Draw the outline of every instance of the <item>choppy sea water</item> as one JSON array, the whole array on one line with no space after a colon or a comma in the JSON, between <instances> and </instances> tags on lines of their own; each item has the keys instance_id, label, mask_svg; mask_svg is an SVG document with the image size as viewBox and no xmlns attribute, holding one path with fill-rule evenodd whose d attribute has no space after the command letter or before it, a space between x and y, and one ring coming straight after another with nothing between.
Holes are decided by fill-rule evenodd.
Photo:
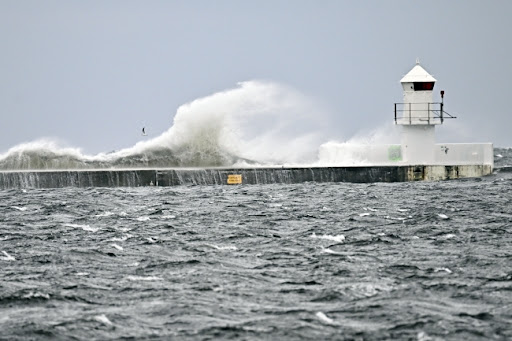
<instances>
[{"instance_id":1,"label":"choppy sea water","mask_svg":"<svg viewBox=\"0 0 512 341\"><path fill-rule=\"evenodd\" d=\"M193 186L170 187L112 188L17 189L0 191L0 340L104 340L133 339L217 340L222 339L251 340L269 339L274 340L370 340L393 339L416 340L512 340L512 171L504 169L489 177L440 182L354 184L346 183L309 183L289 185ZM512 163L512 150L500 150L495 165L502 166Z\"/></svg>"}]
</instances>

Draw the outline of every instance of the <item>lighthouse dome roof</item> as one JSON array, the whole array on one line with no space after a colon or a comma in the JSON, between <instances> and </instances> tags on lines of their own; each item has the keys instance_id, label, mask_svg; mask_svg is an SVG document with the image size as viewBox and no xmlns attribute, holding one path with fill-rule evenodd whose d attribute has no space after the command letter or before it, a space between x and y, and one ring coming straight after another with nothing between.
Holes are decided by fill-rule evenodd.
<instances>
[{"instance_id":1,"label":"lighthouse dome roof","mask_svg":"<svg viewBox=\"0 0 512 341\"><path fill-rule=\"evenodd\" d=\"M436 80L433 76L428 73L418 62L401 80L400 82L402 83L423 82L435 82Z\"/></svg>"}]
</instances>

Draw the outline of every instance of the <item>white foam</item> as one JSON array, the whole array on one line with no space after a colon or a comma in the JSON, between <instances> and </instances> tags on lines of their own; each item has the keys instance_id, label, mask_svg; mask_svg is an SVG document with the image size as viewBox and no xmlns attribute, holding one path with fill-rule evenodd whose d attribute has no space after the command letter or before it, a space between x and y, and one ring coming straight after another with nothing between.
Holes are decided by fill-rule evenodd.
<instances>
[{"instance_id":1,"label":"white foam","mask_svg":"<svg viewBox=\"0 0 512 341\"><path fill-rule=\"evenodd\" d=\"M116 241L121 242L126 240L128 238L124 237L113 237L115 238L111 238L110 241Z\"/></svg>"},{"instance_id":2,"label":"white foam","mask_svg":"<svg viewBox=\"0 0 512 341\"><path fill-rule=\"evenodd\" d=\"M404 217L392 217L388 215L386 216L385 217L385 218L391 220L395 220L405 222L405 220L408 218Z\"/></svg>"},{"instance_id":3,"label":"white foam","mask_svg":"<svg viewBox=\"0 0 512 341\"><path fill-rule=\"evenodd\" d=\"M146 221L150 221L151 219L149 218L151 217L144 216L136 218L136 220L142 222Z\"/></svg>"},{"instance_id":4,"label":"white foam","mask_svg":"<svg viewBox=\"0 0 512 341\"><path fill-rule=\"evenodd\" d=\"M421 331L417 333L417 341L431 341L438 340L436 337L435 339L429 336L426 332L422 331Z\"/></svg>"},{"instance_id":5,"label":"white foam","mask_svg":"<svg viewBox=\"0 0 512 341\"><path fill-rule=\"evenodd\" d=\"M441 267L442 268L438 268L434 269L435 272L439 272L443 271L448 273L452 273L452 272L449 268Z\"/></svg>"},{"instance_id":6,"label":"white foam","mask_svg":"<svg viewBox=\"0 0 512 341\"><path fill-rule=\"evenodd\" d=\"M105 314L101 314L103 315L98 315L93 317L94 319L95 320L106 325L113 325L111 321L107 318Z\"/></svg>"},{"instance_id":7,"label":"white foam","mask_svg":"<svg viewBox=\"0 0 512 341\"><path fill-rule=\"evenodd\" d=\"M127 240L128 239L133 237L133 235L129 234L127 234L122 237L115 237L110 239L110 241L117 241L122 242Z\"/></svg>"},{"instance_id":8,"label":"white foam","mask_svg":"<svg viewBox=\"0 0 512 341\"><path fill-rule=\"evenodd\" d=\"M174 215L163 215L162 218L165 219L174 219L177 217Z\"/></svg>"},{"instance_id":9,"label":"white foam","mask_svg":"<svg viewBox=\"0 0 512 341\"><path fill-rule=\"evenodd\" d=\"M438 216L439 218L445 220L450 218L446 215L444 214L438 214Z\"/></svg>"},{"instance_id":10,"label":"white foam","mask_svg":"<svg viewBox=\"0 0 512 341\"><path fill-rule=\"evenodd\" d=\"M23 296L23 298L29 298L27 299L34 298L41 298L50 299L50 295L45 293L37 292L33 292L31 291Z\"/></svg>"},{"instance_id":11,"label":"white foam","mask_svg":"<svg viewBox=\"0 0 512 341\"><path fill-rule=\"evenodd\" d=\"M210 246L218 250L225 251L235 251L239 249L235 246L219 246L212 244L207 244Z\"/></svg>"},{"instance_id":12,"label":"white foam","mask_svg":"<svg viewBox=\"0 0 512 341\"><path fill-rule=\"evenodd\" d=\"M164 279L156 276L129 276L125 279L132 281L159 281Z\"/></svg>"},{"instance_id":13,"label":"white foam","mask_svg":"<svg viewBox=\"0 0 512 341\"><path fill-rule=\"evenodd\" d=\"M326 316L323 312L320 311L315 314L320 321L322 321L322 322L330 325L335 324L334 320Z\"/></svg>"},{"instance_id":14,"label":"white foam","mask_svg":"<svg viewBox=\"0 0 512 341\"><path fill-rule=\"evenodd\" d=\"M114 215L114 213L109 211L106 211L106 212L99 214L95 215L95 217L108 217Z\"/></svg>"},{"instance_id":15,"label":"white foam","mask_svg":"<svg viewBox=\"0 0 512 341\"><path fill-rule=\"evenodd\" d=\"M322 253L324 253L336 255L344 255L344 254L330 249L328 248L323 248L322 251Z\"/></svg>"},{"instance_id":16,"label":"white foam","mask_svg":"<svg viewBox=\"0 0 512 341\"><path fill-rule=\"evenodd\" d=\"M20 211L26 211L27 209L26 207L12 206L11 206L12 208Z\"/></svg>"},{"instance_id":17,"label":"white foam","mask_svg":"<svg viewBox=\"0 0 512 341\"><path fill-rule=\"evenodd\" d=\"M116 248L118 250L122 251L123 249L123 247L119 246L119 245L114 243L113 245L112 243L112 247Z\"/></svg>"},{"instance_id":18,"label":"white foam","mask_svg":"<svg viewBox=\"0 0 512 341\"><path fill-rule=\"evenodd\" d=\"M4 260L9 261L15 261L15 258L7 253L6 251L2 251L2 253L6 256L2 259Z\"/></svg>"},{"instance_id":19,"label":"white foam","mask_svg":"<svg viewBox=\"0 0 512 341\"><path fill-rule=\"evenodd\" d=\"M96 232L100 229L98 228L90 227L90 225L71 224L70 224L64 224L64 226L66 226L76 228L80 228L85 231L90 232Z\"/></svg>"},{"instance_id":20,"label":"white foam","mask_svg":"<svg viewBox=\"0 0 512 341\"><path fill-rule=\"evenodd\" d=\"M90 274L86 272L79 272L75 274L77 275L75 276L87 276Z\"/></svg>"},{"instance_id":21,"label":"white foam","mask_svg":"<svg viewBox=\"0 0 512 341\"><path fill-rule=\"evenodd\" d=\"M372 214L368 213L360 213L359 216L362 217L369 216Z\"/></svg>"},{"instance_id":22,"label":"white foam","mask_svg":"<svg viewBox=\"0 0 512 341\"><path fill-rule=\"evenodd\" d=\"M330 240L340 243L344 242L345 240L345 236L343 235L334 235L336 236L331 235L327 235L317 236L314 232L311 236L311 238L323 239Z\"/></svg>"}]
</instances>

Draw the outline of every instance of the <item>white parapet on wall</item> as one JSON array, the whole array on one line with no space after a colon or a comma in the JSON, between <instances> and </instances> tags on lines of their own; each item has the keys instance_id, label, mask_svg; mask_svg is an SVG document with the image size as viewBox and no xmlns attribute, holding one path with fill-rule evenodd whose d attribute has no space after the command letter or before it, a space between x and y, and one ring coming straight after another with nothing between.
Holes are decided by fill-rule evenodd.
<instances>
[{"instance_id":1,"label":"white parapet on wall","mask_svg":"<svg viewBox=\"0 0 512 341\"><path fill-rule=\"evenodd\" d=\"M387 165L398 165L402 161L401 146L397 144L365 144L345 143L329 142L320 146L319 151L319 164L323 166L364 166Z\"/></svg>"},{"instance_id":2,"label":"white parapet on wall","mask_svg":"<svg viewBox=\"0 0 512 341\"><path fill-rule=\"evenodd\" d=\"M435 144L435 164L444 165L474 165L481 164L494 166L494 152L492 143L481 143L477 144L471 143L460 143L456 144Z\"/></svg>"},{"instance_id":3,"label":"white parapet on wall","mask_svg":"<svg viewBox=\"0 0 512 341\"><path fill-rule=\"evenodd\" d=\"M433 145L434 160L430 162L407 161L401 151L401 145L397 144L365 144L343 143L329 142L319 147L319 164L326 166L369 166L392 165L402 166L405 165L490 165L492 170L494 163L493 147L492 143L483 143L479 144L465 143L456 144L452 143L443 143Z\"/></svg>"}]
</instances>

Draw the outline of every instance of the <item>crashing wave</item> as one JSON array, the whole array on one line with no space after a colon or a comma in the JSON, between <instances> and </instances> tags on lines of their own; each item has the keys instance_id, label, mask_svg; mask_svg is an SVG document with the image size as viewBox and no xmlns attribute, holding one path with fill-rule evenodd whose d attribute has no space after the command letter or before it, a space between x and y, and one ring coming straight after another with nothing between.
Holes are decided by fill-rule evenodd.
<instances>
[{"instance_id":1,"label":"crashing wave","mask_svg":"<svg viewBox=\"0 0 512 341\"><path fill-rule=\"evenodd\" d=\"M320 136L313 131L312 122L318 122L318 107L299 93L282 85L270 82L252 81L240 83L238 87L195 100L178 108L173 124L168 130L158 137L137 143L132 147L117 151L92 155L84 155L78 148L63 148L55 141L44 139L15 146L0 156L0 170L82 169L115 168L166 167L213 167L232 166L236 164L279 164L310 161L315 157Z\"/></svg>"}]
</instances>

